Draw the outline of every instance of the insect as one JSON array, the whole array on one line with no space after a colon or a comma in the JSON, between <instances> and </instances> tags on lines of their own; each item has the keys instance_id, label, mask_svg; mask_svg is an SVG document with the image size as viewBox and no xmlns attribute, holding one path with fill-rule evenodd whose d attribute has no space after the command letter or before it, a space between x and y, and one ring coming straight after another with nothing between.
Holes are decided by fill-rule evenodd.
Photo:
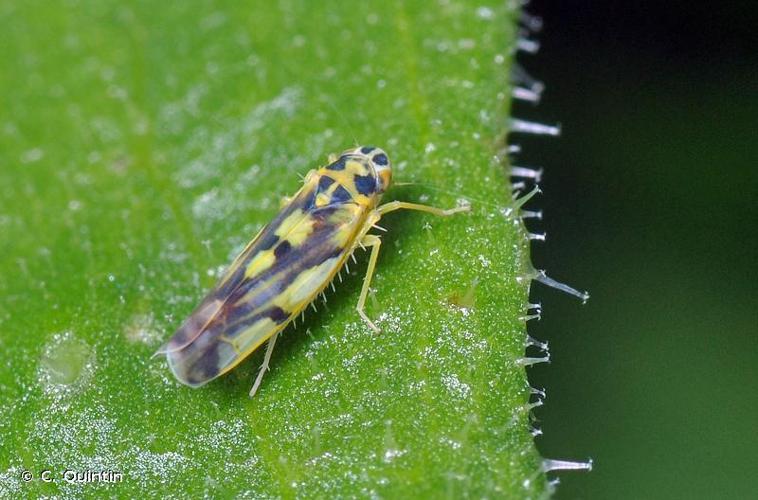
<instances>
[{"instance_id":1,"label":"insect","mask_svg":"<svg viewBox=\"0 0 758 500\"><path fill-rule=\"evenodd\" d=\"M356 309L361 318L375 333L380 330L365 313L365 303L381 245L380 236L368 233L384 214L400 209L416 210L443 216L470 210L467 205L446 210L419 204L395 201L379 205L382 195L390 185L392 173L390 160L384 150L364 145L329 157L329 164L308 173L301 188L293 197L285 199L278 215L262 229L235 259L216 286L184 322L169 341L155 354L165 354L172 372L180 382L192 387L199 387L232 369L268 340L263 363L250 392L251 397L255 394L268 367L278 334L292 321L329 285L357 248L372 249Z\"/></svg>"}]
</instances>

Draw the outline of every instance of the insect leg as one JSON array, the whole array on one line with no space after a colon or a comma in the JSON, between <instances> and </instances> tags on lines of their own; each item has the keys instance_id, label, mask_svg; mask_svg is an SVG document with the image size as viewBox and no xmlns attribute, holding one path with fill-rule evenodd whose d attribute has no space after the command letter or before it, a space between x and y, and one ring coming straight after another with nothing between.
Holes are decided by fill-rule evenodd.
<instances>
[{"instance_id":1,"label":"insect leg","mask_svg":"<svg viewBox=\"0 0 758 500\"><path fill-rule=\"evenodd\" d=\"M275 343L280 332L276 332L268 341L267 348L264 356L264 360L259 372L251 389L249 395L251 398L255 395L262 381L263 377L265 373L269 368L269 363L273 350Z\"/></svg>"},{"instance_id":2,"label":"insect leg","mask_svg":"<svg viewBox=\"0 0 758 500\"><path fill-rule=\"evenodd\" d=\"M371 252L367 269L360 295L356 309L361 317L369 326L375 332L379 334L380 330L369 318L365 312L365 303L368 293L371 281L375 268L381 244L379 236L367 234L363 238L360 243L365 247L371 247Z\"/></svg>"},{"instance_id":3,"label":"insect leg","mask_svg":"<svg viewBox=\"0 0 758 500\"><path fill-rule=\"evenodd\" d=\"M376 210L380 216L392 211L400 209L406 209L426 212L440 216L448 216L457 213L470 211L470 206L466 205L449 209L442 209L425 205L399 201L393 201L380 206Z\"/></svg>"}]
</instances>

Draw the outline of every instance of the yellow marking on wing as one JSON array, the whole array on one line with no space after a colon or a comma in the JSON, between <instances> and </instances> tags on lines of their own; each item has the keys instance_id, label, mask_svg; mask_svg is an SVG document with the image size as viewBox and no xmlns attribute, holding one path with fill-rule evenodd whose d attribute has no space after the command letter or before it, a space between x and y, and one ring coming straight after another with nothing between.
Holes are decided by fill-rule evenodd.
<instances>
[{"instance_id":1,"label":"yellow marking on wing","mask_svg":"<svg viewBox=\"0 0 758 500\"><path fill-rule=\"evenodd\" d=\"M364 209L357 205L346 205L340 209L334 212L329 218L329 223L339 228L332 237L332 240L336 246L346 249L355 237L356 225L349 222L361 219L360 213Z\"/></svg>"},{"instance_id":2,"label":"yellow marking on wing","mask_svg":"<svg viewBox=\"0 0 758 500\"><path fill-rule=\"evenodd\" d=\"M317 292L324 288L328 283L330 278L336 272L335 268L340 261L340 257L333 257L319 264L301 272L299 276L273 301L280 307L289 311L298 311L307 304Z\"/></svg>"},{"instance_id":3,"label":"yellow marking on wing","mask_svg":"<svg viewBox=\"0 0 758 500\"><path fill-rule=\"evenodd\" d=\"M274 334L284 328L287 323L279 325L267 317L258 321L237 335L234 339L232 344L235 350L235 355L231 356L219 356L218 363L219 372L218 376L232 369L247 357Z\"/></svg>"},{"instance_id":4,"label":"yellow marking on wing","mask_svg":"<svg viewBox=\"0 0 758 500\"><path fill-rule=\"evenodd\" d=\"M261 251L253 257L249 263L245 272L245 277L250 278L259 274L272 266L276 260L273 250L267 250L265 251Z\"/></svg>"},{"instance_id":5,"label":"yellow marking on wing","mask_svg":"<svg viewBox=\"0 0 758 500\"><path fill-rule=\"evenodd\" d=\"M354 182L354 173L346 170L340 171L329 171L327 175L332 178L339 184L346 188L350 191L355 191Z\"/></svg>"},{"instance_id":6,"label":"yellow marking on wing","mask_svg":"<svg viewBox=\"0 0 758 500\"><path fill-rule=\"evenodd\" d=\"M316 198L315 203L316 207L323 207L327 205L328 205L331 200L331 198L328 194L324 193L319 193Z\"/></svg>"},{"instance_id":7,"label":"yellow marking on wing","mask_svg":"<svg viewBox=\"0 0 758 500\"><path fill-rule=\"evenodd\" d=\"M292 227L289 232L285 233L286 238L293 247L296 247L302 244L310 235L313 231L313 227L315 220L312 216L306 215L300 222Z\"/></svg>"},{"instance_id":8,"label":"yellow marking on wing","mask_svg":"<svg viewBox=\"0 0 758 500\"><path fill-rule=\"evenodd\" d=\"M378 197L374 196L369 197L361 194L353 194L353 201L358 204L364 207L371 208L375 207L378 201Z\"/></svg>"},{"instance_id":9,"label":"yellow marking on wing","mask_svg":"<svg viewBox=\"0 0 758 500\"><path fill-rule=\"evenodd\" d=\"M354 237L354 231L350 228L342 228L338 231L336 231L333 237L333 240L336 245L343 248L347 246L348 242Z\"/></svg>"},{"instance_id":10,"label":"yellow marking on wing","mask_svg":"<svg viewBox=\"0 0 758 500\"><path fill-rule=\"evenodd\" d=\"M297 226L303 217L305 213L299 209L294 211L284 219L274 233L280 238L286 237L289 232L296 226Z\"/></svg>"}]
</instances>

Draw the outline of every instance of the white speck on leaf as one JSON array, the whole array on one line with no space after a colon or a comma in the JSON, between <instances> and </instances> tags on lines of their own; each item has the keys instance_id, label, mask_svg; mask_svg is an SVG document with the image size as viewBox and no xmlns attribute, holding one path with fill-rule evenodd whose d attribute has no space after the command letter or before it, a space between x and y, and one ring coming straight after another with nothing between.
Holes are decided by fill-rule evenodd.
<instances>
[{"instance_id":1,"label":"white speck on leaf","mask_svg":"<svg viewBox=\"0 0 758 500\"><path fill-rule=\"evenodd\" d=\"M21 156L21 163L32 163L41 160L44 156L44 151L39 148L34 148L24 152Z\"/></svg>"},{"instance_id":2,"label":"white speck on leaf","mask_svg":"<svg viewBox=\"0 0 758 500\"><path fill-rule=\"evenodd\" d=\"M407 450L389 449L385 451L383 459L385 463L390 463L396 458L400 457L406 454Z\"/></svg>"},{"instance_id":3,"label":"white speck on leaf","mask_svg":"<svg viewBox=\"0 0 758 500\"><path fill-rule=\"evenodd\" d=\"M481 19L488 20L490 20L494 18L494 13L493 9L490 8L485 6L482 6L477 8L476 12L477 16Z\"/></svg>"},{"instance_id":4,"label":"white speck on leaf","mask_svg":"<svg viewBox=\"0 0 758 500\"><path fill-rule=\"evenodd\" d=\"M469 385L460 381L457 375L453 374L442 375L442 381L445 386L451 395L462 399L471 396L471 389Z\"/></svg>"}]
</instances>

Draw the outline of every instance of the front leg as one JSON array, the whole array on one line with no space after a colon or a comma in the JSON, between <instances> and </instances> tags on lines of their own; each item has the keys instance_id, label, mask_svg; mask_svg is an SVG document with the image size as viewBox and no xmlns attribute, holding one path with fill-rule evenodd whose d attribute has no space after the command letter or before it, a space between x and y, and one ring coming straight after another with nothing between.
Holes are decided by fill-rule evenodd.
<instances>
[{"instance_id":1,"label":"front leg","mask_svg":"<svg viewBox=\"0 0 758 500\"><path fill-rule=\"evenodd\" d=\"M365 304L376 265L381 245L381 240L377 235L367 234L364 233L359 242L360 247L371 247L371 252L367 269L359 299L356 309L361 317L369 326L374 332L379 333L381 331L365 313ZM413 203L397 201L393 201L378 207L371 215L365 227L365 232L376 224L383 214L400 209L407 209L421 211L430 213L440 216L448 216L457 213L470 211L470 206L463 206L445 210L434 207Z\"/></svg>"},{"instance_id":2,"label":"front leg","mask_svg":"<svg viewBox=\"0 0 758 500\"><path fill-rule=\"evenodd\" d=\"M425 205L399 201L393 201L380 206L375 211L381 216L389 212L401 209L406 209L427 212L439 216L448 216L457 213L466 212L470 211L470 205L461 206L450 209L442 209Z\"/></svg>"}]
</instances>

